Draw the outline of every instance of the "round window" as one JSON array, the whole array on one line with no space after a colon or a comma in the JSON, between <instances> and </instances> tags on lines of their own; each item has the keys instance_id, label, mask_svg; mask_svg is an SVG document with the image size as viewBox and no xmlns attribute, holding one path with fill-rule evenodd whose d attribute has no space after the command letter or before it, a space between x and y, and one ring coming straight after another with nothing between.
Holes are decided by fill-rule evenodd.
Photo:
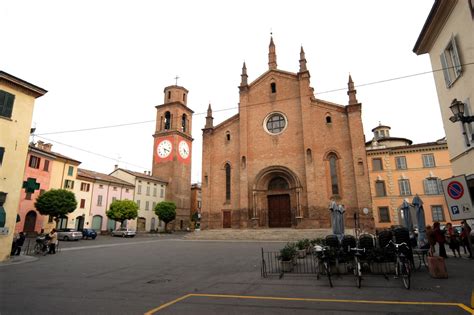
<instances>
[{"instance_id":1,"label":"round window","mask_svg":"<svg viewBox=\"0 0 474 315\"><path fill-rule=\"evenodd\" d=\"M272 134L278 134L282 132L283 132L287 125L287 121L285 116L283 114L279 113L273 113L269 115L268 115L266 119L264 124L266 131Z\"/></svg>"}]
</instances>

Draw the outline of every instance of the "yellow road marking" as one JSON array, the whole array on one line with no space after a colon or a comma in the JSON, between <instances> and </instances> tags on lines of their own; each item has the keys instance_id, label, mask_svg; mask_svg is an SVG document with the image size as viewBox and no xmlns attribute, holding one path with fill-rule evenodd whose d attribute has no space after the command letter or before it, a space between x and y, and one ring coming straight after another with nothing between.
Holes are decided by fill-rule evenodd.
<instances>
[{"instance_id":1,"label":"yellow road marking","mask_svg":"<svg viewBox=\"0 0 474 315\"><path fill-rule=\"evenodd\" d=\"M191 296L192 296L192 294L188 294L188 295L183 296L167 303L160 306L145 313L144 315L151 315L169 306L187 298Z\"/></svg>"},{"instance_id":2,"label":"yellow road marking","mask_svg":"<svg viewBox=\"0 0 474 315\"><path fill-rule=\"evenodd\" d=\"M187 298L192 297L200 297L223 298L246 299L268 300L291 301L321 302L330 302L349 303L372 304L384 304L407 305L424 305L447 306L454 306L459 307L468 312L474 315L474 310L471 308L461 303L439 302L432 302L398 301L379 301L361 300L339 299L328 299L306 298L291 298L279 297L257 296L226 295L218 294L188 294L158 307L145 313L145 315L151 315L158 311L178 302Z\"/></svg>"}]
</instances>

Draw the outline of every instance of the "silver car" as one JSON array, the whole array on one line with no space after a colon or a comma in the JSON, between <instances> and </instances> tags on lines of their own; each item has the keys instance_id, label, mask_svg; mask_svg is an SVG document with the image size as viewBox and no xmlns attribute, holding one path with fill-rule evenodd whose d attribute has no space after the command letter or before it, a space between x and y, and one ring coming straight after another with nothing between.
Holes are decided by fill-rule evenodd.
<instances>
[{"instance_id":1,"label":"silver car","mask_svg":"<svg viewBox=\"0 0 474 315\"><path fill-rule=\"evenodd\" d=\"M58 240L62 240L67 241L72 240L77 241L81 239L82 239L82 232L75 230L77 229L68 228L64 228L62 229L58 229L57 232Z\"/></svg>"},{"instance_id":2,"label":"silver car","mask_svg":"<svg viewBox=\"0 0 474 315\"><path fill-rule=\"evenodd\" d=\"M136 231L130 228L123 227L112 231L112 236L132 237L133 237L136 235Z\"/></svg>"}]
</instances>

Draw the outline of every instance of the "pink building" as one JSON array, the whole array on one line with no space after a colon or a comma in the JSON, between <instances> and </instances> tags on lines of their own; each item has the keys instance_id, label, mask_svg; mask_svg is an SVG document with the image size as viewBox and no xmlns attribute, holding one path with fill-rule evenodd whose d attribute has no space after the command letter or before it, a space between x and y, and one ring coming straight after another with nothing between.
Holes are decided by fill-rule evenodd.
<instances>
[{"instance_id":1,"label":"pink building","mask_svg":"<svg viewBox=\"0 0 474 315\"><path fill-rule=\"evenodd\" d=\"M112 176L84 169L78 169L78 173L77 177L81 187L86 186L90 183L91 189L90 202L84 201L85 205L86 205L84 211L88 213L88 217L91 228L99 232L102 231L108 231L117 227L117 223L113 220L107 219L106 212L109 208L111 203L115 200L133 200L134 192L134 185Z\"/></svg>"},{"instance_id":2,"label":"pink building","mask_svg":"<svg viewBox=\"0 0 474 315\"><path fill-rule=\"evenodd\" d=\"M38 196L44 192L50 189L50 185L52 166L52 162L56 159L53 153L43 149L42 147L43 143L39 142L39 145L36 147L30 143L27 157L23 183L21 192L18 215L20 220L17 223L15 227L15 232L20 232L22 231L28 233L39 232L44 226L45 222L48 218L39 214L39 213L35 208L34 204Z\"/></svg>"}]
</instances>

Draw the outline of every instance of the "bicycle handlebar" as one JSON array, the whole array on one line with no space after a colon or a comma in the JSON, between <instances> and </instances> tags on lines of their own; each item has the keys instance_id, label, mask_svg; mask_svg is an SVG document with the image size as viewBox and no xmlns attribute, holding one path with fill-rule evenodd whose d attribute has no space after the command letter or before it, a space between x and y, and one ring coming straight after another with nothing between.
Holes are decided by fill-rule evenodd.
<instances>
[{"instance_id":1,"label":"bicycle handlebar","mask_svg":"<svg viewBox=\"0 0 474 315\"><path fill-rule=\"evenodd\" d=\"M397 249L399 248L397 247L404 246L408 247L408 244L404 242L400 243L396 243L391 240L390 240L388 244L385 247L387 248L390 244L391 246L391 244L395 246L396 250Z\"/></svg>"}]
</instances>

